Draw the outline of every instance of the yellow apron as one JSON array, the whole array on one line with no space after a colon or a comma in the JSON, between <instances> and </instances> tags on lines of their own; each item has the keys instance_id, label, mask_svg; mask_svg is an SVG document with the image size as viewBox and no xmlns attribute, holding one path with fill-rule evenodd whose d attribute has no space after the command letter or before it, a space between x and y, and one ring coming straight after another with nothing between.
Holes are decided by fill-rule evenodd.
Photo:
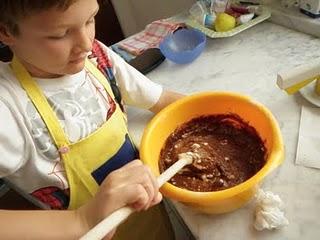
<instances>
[{"instance_id":1,"label":"yellow apron","mask_svg":"<svg viewBox=\"0 0 320 240\"><path fill-rule=\"evenodd\" d=\"M51 136L59 151L64 164L70 189L70 196L69 209L76 209L82 205L97 192L99 185L110 172L124 165L137 157L136 150L129 137L126 120L125 116L117 103L115 110L108 120L98 129L85 138L75 143L70 143L62 128L56 115L52 109L43 93L34 80L19 61L14 57L11 65L14 73L36 108L46 125ZM115 239L160 239L160 232L163 239L173 239L171 226L163 205L159 205L143 213L135 214L124 224L120 228ZM114 99L112 91L103 74L87 59L84 67L95 76L104 87L108 94ZM155 233L156 236L152 237L147 234L150 231ZM141 228L141 232L136 230Z\"/></svg>"}]
</instances>

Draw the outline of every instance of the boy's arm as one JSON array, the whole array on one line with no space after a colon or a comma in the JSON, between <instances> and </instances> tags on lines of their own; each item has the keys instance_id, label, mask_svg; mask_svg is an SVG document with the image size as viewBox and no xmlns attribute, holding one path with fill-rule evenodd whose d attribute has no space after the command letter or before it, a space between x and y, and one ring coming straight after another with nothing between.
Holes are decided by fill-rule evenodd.
<instances>
[{"instance_id":1,"label":"boy's arm","mask_svg":"<svg viewBox=\"0 0 320 240\"><path fill-rule=\"evenodd\" d=\"M79 210L13 210L0 210L0 224L1 226L0 231L1 239L26 239L41 240L45 239L50 240L57 240L55 239L63 240L78 239L89 231L85 223L87 221L84 216L83 211L79 209ZM111 232L109 236L111 240L113 232ZM109 214L111 214L113 209L110 209ZM108 237L104 239L109 239Z\"/></svg>"},{"instance_id":2,"label":"boy's arm","mask_svg":"<svg viewBox=\"0 0 320 240\"><path fill-rule=\"evenodd\" d=\"M135 159L121 168L110 173L101 185L96 195L84 205L76 210L65 210L55 211L51 210L22 211L0 210L0 239L31 239L36 240L49 239L78 239L86 233L103 219L114 211L124 206L129 205L137 211L145 210L157 204L162 200L162 196L159 191L156 179L149 168L140 161ZM110 239L114 232L111 232L106 239Z\"/></svg>"},{"instance_id":3,"label":"boy's arm","mask_svg":"<svg viewBox=\"0 0 320 240\"><path fill-rule=\"evenodd\" d=\"M175 92L167 90L163 90L163 91L159 99L156 104L149 109L151 111L154 113L158 113L161 110L168 105L181 98L185 96L185 95Z\"/></svg>"},{"instance_id":4,"label":"boy's arm","mask_svg":"<svg viewBox=\"0 0 320 240\"><path fill-rule=\"evenodd\" d=\"M83 230L81 226L80 215L75 211L50 211L46 210L24 211L0 210L1 239L71 239L75 239L80 237L82 232L84 234Z\"/></svg>"}]
</instances>

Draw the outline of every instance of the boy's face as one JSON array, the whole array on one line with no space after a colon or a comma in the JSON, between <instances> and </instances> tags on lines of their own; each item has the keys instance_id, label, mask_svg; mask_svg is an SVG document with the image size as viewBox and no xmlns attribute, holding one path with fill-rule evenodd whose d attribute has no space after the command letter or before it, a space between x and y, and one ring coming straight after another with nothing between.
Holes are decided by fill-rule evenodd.
<instances>
[{"instance_id":1,"label":"boy's face","mask_svg":"<svg viewBox=\"0 0 320 240\"><path fill-rule=\"evenodd\" d=\"M78 0L65 11L59 10L54 8L49 10L43 11L32 16L27 17L18 22L18 25L20 33L16 36L10 34L7 43L16 55L34 77L40 77L49 78L67 74L73 74L83 70L85 58L91 49L95 34L95 29L94 18L99 8L97 0Z\"/></svg>"}]
</instances>

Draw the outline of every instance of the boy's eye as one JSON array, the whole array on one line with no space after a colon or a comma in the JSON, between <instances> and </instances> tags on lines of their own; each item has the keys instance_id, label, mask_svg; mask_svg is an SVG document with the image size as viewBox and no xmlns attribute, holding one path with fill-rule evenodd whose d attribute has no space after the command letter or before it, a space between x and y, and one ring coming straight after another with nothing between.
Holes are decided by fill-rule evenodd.
<instances>
[{"instance_id":1,"label":"boy's eye","mask_svg":"<svg viewBox=\"0 0 320 240\"><path fill-rule=\"evenodd\" d=\"M47 38L56 40L64 38L67 34L67 32L62 34L54 36L50 36Z\"/></svg>"},{"instance_id":2,"label":"boy's eye","mask_svg":"<svg viewBox=\"0 0 320 240\"><path fill-rule=\"evenodd\" d=\"M54 36L49 36L48 38L53 40L57 40L62 39L67 36L67 35L69 31L67 29L67 31L61 34L58 34ZM95 22L95 17L93 17L87 21L86 24L87 25L94 24Z\"/></svg>"}]
</instances>

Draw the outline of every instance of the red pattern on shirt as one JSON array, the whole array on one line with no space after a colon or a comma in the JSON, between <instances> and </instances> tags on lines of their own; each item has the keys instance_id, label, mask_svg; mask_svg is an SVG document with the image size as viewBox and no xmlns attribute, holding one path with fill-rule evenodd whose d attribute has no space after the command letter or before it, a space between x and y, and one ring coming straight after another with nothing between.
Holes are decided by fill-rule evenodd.
<instances>
[{"instance_id":1,"label":"red pattern on shirt","mask_svg":"<svg viewBox=\"0 0 320 240\"><path fill-rule=\"evenodd\" d=\"M31 193L31 195L43 203L51 207L51 209L66 209L68 206L69 202L69 197L70 193L69 189L66 189L62 190L56 187L46 187L39 189ZM65 198L67 198L68 202L64 202ZM60 196L61 198L58 197Z\"/></svg>"}]
</instances>

